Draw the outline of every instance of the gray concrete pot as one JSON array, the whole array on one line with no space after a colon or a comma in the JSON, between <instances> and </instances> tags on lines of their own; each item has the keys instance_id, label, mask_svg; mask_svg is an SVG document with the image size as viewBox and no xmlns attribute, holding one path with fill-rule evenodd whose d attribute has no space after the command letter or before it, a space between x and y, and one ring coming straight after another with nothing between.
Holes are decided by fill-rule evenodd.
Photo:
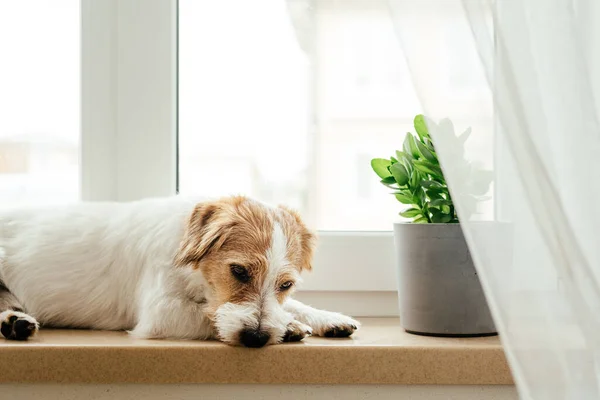
<instances>
[{"instance_id":1,"label":"gray concrete pot","mask_svg":"<svg viewBox=\"0 0 600 400\"><path fill-rule=\"evenodd\" d=\"M399 287L400 322L404 329L411 333L439 336L483 336L496 334L496 330L461 228L459 224L423 224L395 223L394 228L394 237L397 255Z\"/></svg>"}]
</instances>

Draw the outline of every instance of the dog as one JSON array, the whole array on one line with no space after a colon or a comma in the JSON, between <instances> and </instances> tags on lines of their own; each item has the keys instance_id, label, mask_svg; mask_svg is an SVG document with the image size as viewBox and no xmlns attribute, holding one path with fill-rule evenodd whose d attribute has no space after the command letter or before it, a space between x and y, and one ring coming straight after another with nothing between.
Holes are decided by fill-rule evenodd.
<instances>
[{"instance_id":1,"label":"dog","mask_svg":"<svg viewBox=\"0 0 600 400\"><path fill-rule=\"evenodd\" d=\"M250 198L237 196L199 202L179 196L169 198L149 199L125 203L109 202L84 202L62 206L34 207L0 210L0 333L8 340L25 340L35 335L40 326L108 330L127 330L133 337L153 339L218 339L228 344L257 348L282 342L299 341L311 334L326 337L348 337L360 326L356 320L338 313L315 309L291 298L303 271L310 271L316 240L315 234L306 227L298 213L284 206L271 206Z\"/></svg>"}]
</instances>

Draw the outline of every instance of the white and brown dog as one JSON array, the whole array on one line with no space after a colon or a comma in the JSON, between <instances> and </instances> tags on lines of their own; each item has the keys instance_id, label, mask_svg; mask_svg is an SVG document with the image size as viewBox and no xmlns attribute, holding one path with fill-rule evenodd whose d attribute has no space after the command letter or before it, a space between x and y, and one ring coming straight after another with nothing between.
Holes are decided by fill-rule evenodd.
<instances>
[{"instance_id":1,"label":"white and brown dog","mask_svg":"<svg viewBox=\"0 0 600 400\"><path fill-rule=\"evenodd\" d=\"M6 339L24 340L37 332L39 323L46 326L114 330L129 330L133 336L143 338L205 339L216 338L230 344L258 347L283 341L298 341L310 334L329 337L350 336L359 327L356 321L341 314L314 309L290 298L303 270L310 270L315 238L295 212L283 207L275 208L245 197L234 197L199 203L179 197L124 203L87 203L58 207L17 209L0 211L0 310L1 332Z\"/></svg>"}]
</instances>

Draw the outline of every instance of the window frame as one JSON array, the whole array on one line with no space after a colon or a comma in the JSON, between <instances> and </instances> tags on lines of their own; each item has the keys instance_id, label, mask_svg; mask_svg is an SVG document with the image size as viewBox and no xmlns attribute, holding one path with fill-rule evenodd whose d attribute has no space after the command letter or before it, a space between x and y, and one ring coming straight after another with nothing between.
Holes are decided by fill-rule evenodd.
<instances>
[{"instance_id":1,"label":"window frame","mask_svg":"<svg viewBox=\"0 0 600 400\"><path fill-rule=\"evenodd\" d=\"M177 185L177 87L176 83L177 59L177 2L169 0L127 1L113 0L100 1L82 0L81 8L82 26L81 73L82 131L81 154L81 194L83 200L106 200L125 201L148 197L168 196L175 193ZM148 38L153 40L148 46Z\"/></svg>"},{"instance_id":2,"label":"window frame","mask_svg":"<svg viewBox=\"0 0 600 400\"><path fill-rule=\"evenodd\" d=\"M177 188L177 144L178 0L81 0L81 131L81 198L87 201L129 201L143 198L175 195ZM397 284L393 236L392 232L336 232L317 232L320 238L312 273L306 274L298 297L312 299L314 305L324 307L331 305L347 313L363 316L397 315ZM393 222L390 217L390 231Z\"/></svg>"}]
</instances>

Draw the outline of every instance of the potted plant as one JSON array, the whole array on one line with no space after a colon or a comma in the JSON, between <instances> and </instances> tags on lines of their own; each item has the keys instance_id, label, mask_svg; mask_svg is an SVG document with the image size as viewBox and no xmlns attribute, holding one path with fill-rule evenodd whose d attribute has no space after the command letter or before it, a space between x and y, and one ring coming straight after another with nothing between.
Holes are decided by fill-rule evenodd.
<instances>
[{"instance_id":1,"label":"potted plant","mask_svg":"<svg viewBox=\"0 0 600 400\"><path fill-rule=\"evenodd\" d=\"M388 159L378 158L371 160L373 171L381 178L381 183L390 189L398 201L407 206L399 215L413 221L394 223L394 237L397 256L399 288L400 322L405 330L412 333L440 336L479 336L496 334L496 330L459 222L458 216L435 149L428 127L438 126L421 115L417 115L414 120L416 135L407 133L401 150ZM489 171L478 170L478 188L468 195L475 201L488 191L491 180ZM460 151L471 130L469 130L454 140L459 148L453 150ZM445 125L451 124L445 119Z\"/></svg>"}]
</instances>

